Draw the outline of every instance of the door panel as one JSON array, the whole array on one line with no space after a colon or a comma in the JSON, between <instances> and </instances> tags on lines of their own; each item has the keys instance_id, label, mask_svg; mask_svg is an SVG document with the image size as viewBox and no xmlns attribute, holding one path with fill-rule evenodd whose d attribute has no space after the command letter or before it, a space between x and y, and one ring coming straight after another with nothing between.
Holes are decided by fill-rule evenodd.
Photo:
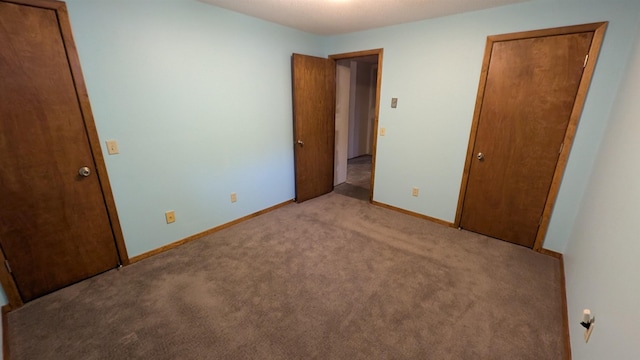
<instances>
[{"instance_id":1,"label":"door panel","mask_svg":"<svg viewBox=\"0 0 640 360\"><path fill-rule=\"evenodd\" d=\"M292 62L294 129L296 201L301 202L331 192L333 188L335 129L335 64L334 60L307 56L293 53Z\"/></svg>"},{"instance_id":2,"label":"door panel","mask_svg":"<svg viewBox=\"0 0 640 360\"><path fill-rule=\"evenodd\" d=\"M462 228L529 247L533 246L550 188L561 147L567 128L583 73L585 57L589 52L594 32L568 34L497 42L493 44L473 153L481 158L472 159L460 224Z\"/></svg>"},{"instance_id":3,"label":"door panel","mask_svg":"<svg viewBox=\"0 0 640 360\"><path fill-rule=\"evenodd\" d=\"M10 265L14 279L23 300L27 301L52 291L115 267L119 263L114 237L98 177L75 87L55 10L0 2L0 101L0 183L2 194L0 201L0 245ZM79 168L87 166L92 173L86 177L79 175Z\"/></svg>"}]
</instances>

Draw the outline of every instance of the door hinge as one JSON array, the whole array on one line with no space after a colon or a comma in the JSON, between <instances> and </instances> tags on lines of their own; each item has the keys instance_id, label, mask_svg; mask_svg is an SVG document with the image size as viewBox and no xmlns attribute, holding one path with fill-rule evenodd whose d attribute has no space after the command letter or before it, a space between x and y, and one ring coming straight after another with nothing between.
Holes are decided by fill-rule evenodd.
<instances>
[{"instance_id":1,"label":"door hinge","mask_svg":"<svg viewBox=\"0 0 640 360\"><path fill-rule=\"evenodd\" d=\"M585 68L587 64L589 56L589 55L588 53L585 57L583 65L583 68Z\"/></svg>"},{"instance_id":2,"label":"door hinge","mask_svg":"<svg viewBox=\"0 0 640 360\"><path fill-rule=\"evenodd\" d=\"M8 260L5 259L5 266L9 273L12 273L12 270L9 264Z\"/></svg>"},{"instance_id":3,"label":"door hinge","mask_svg":"<svg viewBox=\"0 0 640 360\"><path fill-rule=\"evenodd\" d=\"M562 153L563 147L564 147L564 143L561 143L560 149L559 150L559 154Z\"/></svg>"}]
</instances>

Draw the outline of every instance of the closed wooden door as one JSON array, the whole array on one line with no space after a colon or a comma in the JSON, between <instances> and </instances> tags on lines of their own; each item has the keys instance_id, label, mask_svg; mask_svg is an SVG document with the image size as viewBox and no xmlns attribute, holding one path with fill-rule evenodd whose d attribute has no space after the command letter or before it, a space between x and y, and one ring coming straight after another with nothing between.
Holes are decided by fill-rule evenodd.
<instances>
[{"instance_id":1,"label":"closed wooden door","mask_svg":"<svg viewBox=\"0 0 640 360\"><path fill-rule=\"evenodd\" d=\"M0 6L0 233L0 245L22 299L26 301L118 266L119 258L111 225L87 132L88 132L71 68L69 51L76 51L61 32L61 27L69 25L59 23L59 11L65 10L61 2L53 5L56 9L38 7L42 2L23 1L31 5L25 5L1 1Z\"/></svg>"},{"instance_id":2,"label":"closed wooden door","mask_svg":"<svg viewBox=\"0 0 640 360\"><path fill-rule=\"evenodd\" d=\"M594 32L586 31L560 35L542 36L494 42L490 51L490 59L474 144L460 223L462 228L529 247L533 247L548 197L582 77Z\"/></svg>"},{"instance_id":3,"label":"closed wooden door","mask_svg":"<svg viewBox=\"0 0 640 360\"><path fill-rule=\"evenodd\" d=\"M335 61L331 59L319 58L297 54L293 54L292 60L294 131L294 142L296 201L301 202L331 192L333 188L334 154L335 138Z\"/></svg>"}]
</instances>

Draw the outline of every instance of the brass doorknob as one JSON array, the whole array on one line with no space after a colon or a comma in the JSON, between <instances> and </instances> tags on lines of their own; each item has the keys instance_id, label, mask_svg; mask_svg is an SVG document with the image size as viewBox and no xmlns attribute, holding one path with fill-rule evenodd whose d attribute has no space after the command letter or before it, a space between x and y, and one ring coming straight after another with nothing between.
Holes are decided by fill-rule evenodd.
<instances>
[{"instance_id":1,"label":"brass doorknob","mask_svg":"<svg viewBox=\"0 0 640 360\"><path fill-rule=\"evenodd\" d=\"M484 160L484 155L481 151L480 153L478 153L476 157L477 157L477 159L481 161Z\"/></svg>"}]
</instances>

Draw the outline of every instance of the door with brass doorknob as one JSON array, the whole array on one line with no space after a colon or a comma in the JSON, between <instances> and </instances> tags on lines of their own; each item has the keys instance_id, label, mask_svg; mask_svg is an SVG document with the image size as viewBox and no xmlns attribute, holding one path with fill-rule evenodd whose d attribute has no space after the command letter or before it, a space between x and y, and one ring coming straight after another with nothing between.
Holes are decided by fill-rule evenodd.
<instances>
[{"instance_id":1,"label":"door with brass doorknob","mask_svg":"<svg viewBox=\"0 0 640 360\"><path fill-rule=\"evenodd\" d=\"M0 108L0 182L2 189L0 200L0 234L1 255L6 259L0 271L5 272L0 277L11 306L18 306L25 302L118 266L121 256L127 261L124 243L119 250L116 244L122 237L102 157L98 140L81 74L64 2L40 2L0 1L0 57L3 61L0 67L0 95L3 104Z\"/></svg>"},{"instance_id":2,"label":"door with brass doorknob","mask_svg":"<svg viewBox=\"0 0 640 360\"><path fill-rule=\"evenodd\" d=\"M485 59L470 142L456 221L461 228L529 247L534 247L538 238L539 230L555 198L551 193L554 179L563 169L557 170L565 139L573 137L567 130L574 131L576 124L569 126L573 114L581 108L578 88L590 80L583 78L587 55L591 53L595 31L606 27L606 23L599 23L529 32L491 36L487 40Z\"/></svg>"},{"instance_id":3,"label":"door with brass doorknob","mask_svg":"<svg viewBox=\"0 0 640 360\"><path fill-rule=\"evenodd\" d=\"M296 201L301 202L333 191L335 138L335 60L297 54L293 54L292 58L294 125L294 142L295 172Z\"/></svg>"}]
</instances>

